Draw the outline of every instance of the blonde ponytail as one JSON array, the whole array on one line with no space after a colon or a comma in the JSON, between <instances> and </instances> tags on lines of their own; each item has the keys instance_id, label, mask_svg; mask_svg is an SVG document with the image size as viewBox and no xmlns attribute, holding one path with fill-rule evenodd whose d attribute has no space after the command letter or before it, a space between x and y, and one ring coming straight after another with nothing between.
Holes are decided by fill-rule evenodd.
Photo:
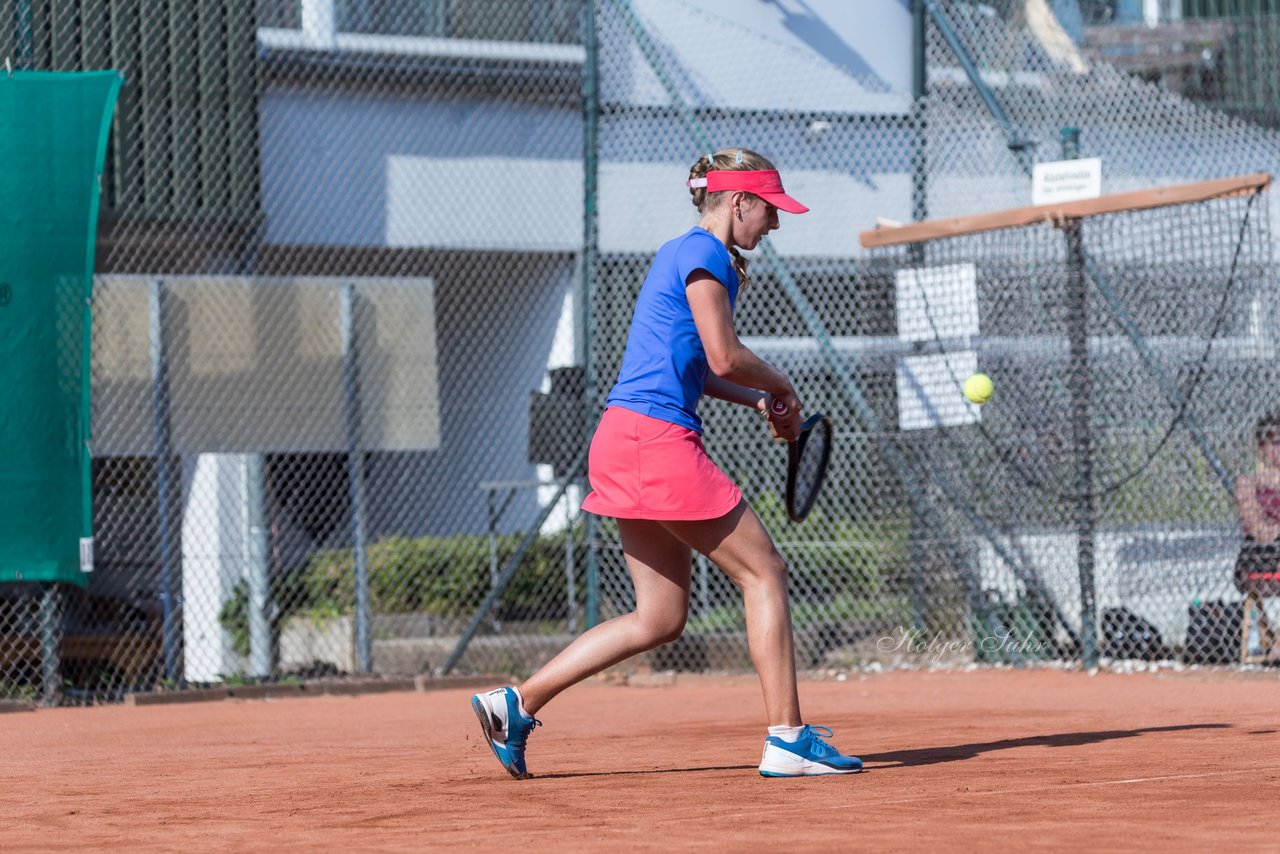
<instances>
[{"instance_id":1,"label":"blonde ponytail","mask_svg":"<svg viewBox=\"0 0 1280 854\"><path fill-rule=\"evenodd\" d=\"M694 186L695 182L706 177L706 173L712 168L712 162L709 157L703 156L691 167L688 182L693 205L701 212L708 194L704 182L699 186Z\"/></svg>"},{"instance_id":2,"label":"blonde ponytail","mask_svg":"<svg viewBox=\"0 0 1280 854\"><path fill-rule=\"evenodd\" d=\"M740 253L736 247L729 247L729 251L732 257L734 269L737 274L739 281L739 290L745 289L749 281L747 269L748 265L747 259Z\"/></svg>"}]
</instances>

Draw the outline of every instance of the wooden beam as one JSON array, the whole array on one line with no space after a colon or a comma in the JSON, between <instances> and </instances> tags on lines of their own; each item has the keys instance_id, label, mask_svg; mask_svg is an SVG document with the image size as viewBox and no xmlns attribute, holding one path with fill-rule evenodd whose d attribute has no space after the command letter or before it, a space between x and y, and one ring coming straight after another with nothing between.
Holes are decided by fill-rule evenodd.
<instances>
[{"instance_id":1,"label":"wooden beam","mask_svg":"<svg viewBox=\"0 0 1280 854\"><path fill-rule=\"evenodd\" d=\"M1235 32L1234 22L1223 20L1185 20L1150 27L1145 24L1088 26L1083 29L1082 40L1085 47L1146 46L1179 46L1187 42L1211 43L1215 46L1228 36Z\"/></svg>"},{"instance_id":2,"label":"wooden beam","mask_svg":"<svg viewBox=\"0 0 1280 854\"><path fill-rule=\"evenodd\" d=\"M1016 208L946 219L924 221L899 227L881 227L860 233L861 246L868 248L908 244L1028 225L1041 222L1054 222L1120 212L1142 210L1203 201L1265 190L1271 184L1271 176L1265 172L1247 175L1110 195L1070 202Z\"/></svg>"}]
</instances>

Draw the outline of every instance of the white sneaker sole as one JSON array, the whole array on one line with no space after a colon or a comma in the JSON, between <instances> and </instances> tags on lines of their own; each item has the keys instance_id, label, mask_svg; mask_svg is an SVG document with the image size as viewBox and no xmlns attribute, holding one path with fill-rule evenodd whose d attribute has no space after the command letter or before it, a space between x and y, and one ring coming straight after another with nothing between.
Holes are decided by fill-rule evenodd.
<instances>
[{"instance_id":1,"label":"white sneaker sole","mask_svg":"<svg viewBox=\"0 0 1280 854\"><path fill-rule=\"evenodd\" d=\"M514 779L524 779L533 775L526 774L522 775L515 767L504 760L498 748L494 730L490 718L492 711L489 702L483 695L477 694L472 697L472 708L478 719L491 750L496 758Z\"/></svg>"},{"instance_id":2,"label":"white sneaker sole","mask_svg":"<svg viewBox=\"0 0 1280 854\"><path fill-rule=\"evenodd\" d=\"M771 745L765 749L759 769L760 776L769 777L800 777L859 773L863 768L847 769L839 769L819 763L811 761L779 749L770 749Z\"/></svg>"}]
</instances>

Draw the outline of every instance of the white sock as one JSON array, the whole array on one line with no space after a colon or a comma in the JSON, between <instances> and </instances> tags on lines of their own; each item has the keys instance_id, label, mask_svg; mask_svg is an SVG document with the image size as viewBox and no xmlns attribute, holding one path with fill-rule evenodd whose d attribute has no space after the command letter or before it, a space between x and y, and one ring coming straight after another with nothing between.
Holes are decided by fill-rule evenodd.
<instances>
[{"instance_id":1,"label":"white sock","mask_svg":"<svg viewBox=\"0 0 1280 854\"><path fill-rule=\"evenodd\" d=\"M518 688L512 687L513 692L516 693L518 702L517 709L518 713L526 719L531 719L533 716L527 712L524 706L522 696Z\"/></svg>"},{"instance_id":2,"label":"white sock","mask_svg":"<svg viewBox=\"0 0 1280 854\"><path fill-rule=\"evenodd\" d=\"M803 725L799 726L768 726L768 732L769 736L777 737L786 742L793 743L799 739L804 729Z\"/></svg>"}]
</instances>

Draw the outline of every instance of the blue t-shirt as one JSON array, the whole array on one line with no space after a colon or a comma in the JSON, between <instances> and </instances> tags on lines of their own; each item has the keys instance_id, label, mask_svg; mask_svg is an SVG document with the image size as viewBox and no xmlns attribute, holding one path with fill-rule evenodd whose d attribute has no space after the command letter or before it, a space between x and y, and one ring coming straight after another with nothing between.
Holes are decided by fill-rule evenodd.
<instances>
[{"instance_id":1,"label":"blue t-shirt","mask_svg":"<svg viewBox=\"0 0 1280 854\"><path fill-rule=\"evenodd\" d=\"M701 227L696 227L661 246L638 296L619 377L608 398L607 405L619 406L702 433L702 423L697 414L697 403L703 391L709 366L686 295L686 280L696 270L706 270L726 287L732 310L740 284L729 251L719 239Z\"/></svg>"}]
</instances>

